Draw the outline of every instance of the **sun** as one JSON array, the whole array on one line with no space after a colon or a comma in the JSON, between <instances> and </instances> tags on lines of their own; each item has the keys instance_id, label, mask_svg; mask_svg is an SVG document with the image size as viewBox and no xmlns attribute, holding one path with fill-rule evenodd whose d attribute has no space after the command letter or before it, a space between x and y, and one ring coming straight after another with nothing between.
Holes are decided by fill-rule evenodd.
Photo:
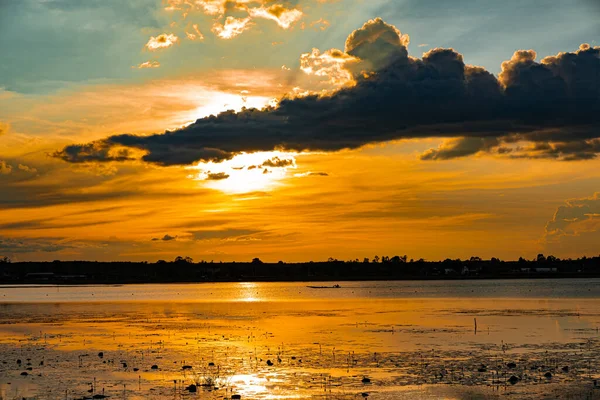
<instances>
[{"instance_id":1,"label":"sun","mask_svg":"<svg viewBox=\"0 0 600 400\"><path fill-rule=\"evenodd\" d=\"M202 181L204 186L232 194L238 194L259 191L268 191L282 185L282 181L288 174L290 169L296 169L295 157L298 153L290 153L278 151L269 152L241 153L228 160L218 163L200 163L188 169L199 171L190 177L196 180Z\"/></svg>"}]
</instances>

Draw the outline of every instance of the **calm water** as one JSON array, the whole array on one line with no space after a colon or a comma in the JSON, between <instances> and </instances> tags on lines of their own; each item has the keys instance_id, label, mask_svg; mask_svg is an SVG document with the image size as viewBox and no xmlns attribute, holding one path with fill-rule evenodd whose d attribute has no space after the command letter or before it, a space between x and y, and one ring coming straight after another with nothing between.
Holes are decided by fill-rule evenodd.
<instances>
[{"instance_id":1,"label":"calm water","mask_svg":"<svg viewBox=\"0 0 600 400\"><path fill-rule=\"evenodd\" d=\"M593 380L599 378L600 344L600 280L430 281L392 282L339 282L341 289L310 289L327 283L241 283L60 287L54 286L0 287L0 399L77 399L103 393L117 399L228 398L235 393L250 399L289 398L422 398L439 399L486 398L600 398L600 389L594 389ZM192 384L202 385L195 394L184 390ZM520 380L514 386L507 382L512 375Z\"/></svg>"},{"instance_id":2,"label":"calm water","mask_svg":"<svg viewBox=\"0 0 600 400\"><path fill-rule=\"evenodd\" d=\"M275 302L317 300L321 299L334 300L408 299L419 298L588 298L595 299L600 298L600 279L542 279L538 280L496 280L418 281L336 282L341 284L341 288L336 290L321 290L311 289L306 286L330 286L334 283L310 282L219 283L98 286L69 286L35 285L24 287L0 286L1 302L82 302L107 301L111 302L140 301L161 301L170 302L188 301L195 302L260 301Z\"/></svg>"}]
</instances>

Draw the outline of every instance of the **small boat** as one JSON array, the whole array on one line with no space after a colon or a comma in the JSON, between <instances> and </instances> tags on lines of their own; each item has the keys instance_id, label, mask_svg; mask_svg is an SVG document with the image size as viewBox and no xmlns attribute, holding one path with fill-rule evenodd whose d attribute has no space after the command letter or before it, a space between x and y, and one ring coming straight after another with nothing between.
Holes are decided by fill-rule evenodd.
<instances>
[{"instance_id":1,"label":"small boat","mask_svg":"<svg viewBox=\"0 0 600 400\"><path fill-rule=\"evenodd\" d=\"M337 284L336 284L332 286L307 286L307 288L318 289L334 289L341 288L341 286Z\"/></svg>"}]
</instances>

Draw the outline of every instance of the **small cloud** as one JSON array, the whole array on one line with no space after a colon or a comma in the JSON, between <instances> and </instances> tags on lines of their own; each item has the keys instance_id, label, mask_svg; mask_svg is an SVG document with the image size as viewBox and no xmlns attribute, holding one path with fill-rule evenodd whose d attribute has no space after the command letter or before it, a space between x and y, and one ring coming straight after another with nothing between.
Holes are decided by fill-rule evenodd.
<instances>
[{"instance_id":1,"label":"small cloud","mask_svg":"<svg viewBox=\"0 0 600 400\"><path fill-rule=\"evenodd\" d=\"M148 50L153 51L164 48L167 48L173 45L178 41L178 37L174 34L168 34L164 33L155 37L151 37L145 46Z\"/></svg>"},{"instance_id":2,"label":"small cloud","mask_svg":"<svg viewBox=\"0 0 600 400\"><path fill-rule=\"evenodd\" d=\"M190 32L186 31L186 35L188 39L193 40L204 40L204 36L200 31L197 24L193 24L192 27L194 32Z\"/></svg>"},{"instance_id":3,"label":"small cloud","mask_svg":"<svg viewBox=\"0 0 600 400\"><path fill-rule=\"evenodd\" d=\"M248 29L252 26L251 19L250 17L242 18L237 18L230 16L228 16L223 24L217 23L216 21L211 30L214 33L219 37L223 39L230 39L235 37L239 35L243 32Z\"/></svg>"},{"instance_id":4,"label":"small cloud","mask_svg":"<svg viewBox=\"0 0 600 400\"><path fill-rule=\"evenodd\" d=\"M2 135L8 133L9 127L9 125L5 123L0 122L0 135Z\"/></svg>"},{"instance_id":5,"label":"small cloud","mask_svg":"<svg viewBox=\"0 0 600 400\"><path fill-rule=\"evenodd\" d=\"M295 160L293 159L280 159L279 157L275 157L273 158L268 160L264 162L261 166L261 167L282 168L291 166L295 166Z\"/></svg>"},{"instance_id":6,"label":"small cloud","mask_svg":"<svg viewBox=\"0 0 600 400\"><path fill-rule=\"evenodd\" d=\"M426 47L430 45L426 43L425 43L421 44L419 44L418 47Z\"/></svg>"},{"instance_id":7,"label":"small cloud","mask_svg":"<svg viewBox=\"0 0 600 400\"><path fill-rule=\"evenodd\" d=\"M482 151L487 151L499 145L497 138L488 138L467 137L463 138L455 139L450 139L441 144L437 149L429 149L420 155L420 160L446 160L470 156L478 153Z\"/></svg>"},{"instance_id":8,"label":"small cloud","mask_svg":"<svg viewBox=\"0 0 600 400\"><path fill-rule=\"evenodd\" d=\"M295 174L294 176L296 177L300 177L317 176L329 176L329 174L325 172L310 172L310 171L308 172Z\"/></svg>"},{"instance_id":9,"label":"small cloud","mask_svg":"<svg viewBox=\"0 0 600 400\"><path fill-rule=\"evenodd\" d=\"M275 4L269 7L248 8L247 10L250 16L256 18L261 18L270 19L276 22L282 29L287 29L294 23L304 16L301 10L295 9L288 9L280 4Z\"/></svg>"},{"instance_id":10,"label":"small cloud","mask_svg":"<svg viewBox=\"0 0 600 400\"><path fill-rule=\"evenodd\" d=\"M156 68L160 67L160 63L157 61L147 61L142 63L137 66L132 66L132 68L142 69L151 68Z\"/></svg>"},{"instance_id":11,"label":"small cloud","mask_svg":"<svg viewBox=\"0 0 600 400\"><path fill-rule=\"evenodd\" d=\"M12 171L12 166L8 164L4 161L0 161L0 174L5 175L7 175L11 173Z\"/></svg>"},{"instance_id":12,"label":"small cloud","mask_svg":"<svg viewBox=\"0 0 600 400\"><path fill-rule=\"evenodd\" d=\"M166 234L161 238L157 238L157 237L150 239L153 241L172 241L177 239L177 236L172 236L168 234Z\"/></svg>"},{"instance_id":13,"label":"small cloud","mask_svg":"<svg viewBox=\"0 0 600 400\"><path fill-rule=\"evenodd\" d=\"M552 219L547 222L545 229L545 240L552 241L564 236L580 236L585 233L596 232L600 230L600 224L598 218L600 215L600 193L596 193L592 196L587 198L573 199L566 201L564 205L559 206L555 212Z\"/></svg>"},{"instance_id":14,"label":"small cloud","mask_svg":"<svg viewBox=\"0 0 600 400\"><path fill-rule=\"evenodd\" d=\"M26 172L33 173L37 173L37 169L22 164L18 164L18 169L23 171Z\"/></svg>"},{"instance_id":15,"label":"small cloud","mask_svg":"<svg viewBox=\"0 0 600 400\"><path fill-rule=\"evenodd\" d=\"M272 172L266 168L263 170L263 174L268 174Z\"/></svg>"},{"instance_id":16,"label":"small cloud","mask_svg":"<svg viewBox=\"0 0 600 400\"><path fill-rule=\"evenodd\" d=\"M291 69L292 68L285 66L287 65L282 65L281 69L283 70L290 71Z\"/></svg>"},{"instance_id":17,"label":"small cloud","mask_svg":"<svg viewBox=\"0 0 600 400\"><path fill-rule=\"evenodd\" d=\"M319 19L310 23L310 26L316 29L323 31L329 28L330 24L330 22L322 18Z\"/></svg>"},{"instance_id":18,"label":"small cloud","mask_svg":"<svg viewBox=\"0 0 600 400\"><path fill-rule=\"evenodd\" d=\"M224 172L214 173L210 173L210 171L205 179L206 180L222 180L227 179L231 176L230 175Z\"/></svg>"}]
</instances>

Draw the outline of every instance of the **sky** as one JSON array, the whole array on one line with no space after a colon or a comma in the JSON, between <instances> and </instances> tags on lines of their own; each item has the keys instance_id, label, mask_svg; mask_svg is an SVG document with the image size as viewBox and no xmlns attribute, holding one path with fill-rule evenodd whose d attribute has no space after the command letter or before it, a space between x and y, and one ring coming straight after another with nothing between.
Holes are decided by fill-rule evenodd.
<instances>
[{"instance_id":1,"label":"sky","mask_svg":"<svg viewBox=\"0 0 600 400\"><path fill-rule=\"evenodd\" d=\"M476 256L509 260L549 253L562 258L600 254L600 6L595 0L368 0L0 0L0 254L19 261L52 260L111 260L152 261L186 255L197 261L270 261L349 260L406 254L411 259L441 260Z\"/></svg>"}]
</instances>

